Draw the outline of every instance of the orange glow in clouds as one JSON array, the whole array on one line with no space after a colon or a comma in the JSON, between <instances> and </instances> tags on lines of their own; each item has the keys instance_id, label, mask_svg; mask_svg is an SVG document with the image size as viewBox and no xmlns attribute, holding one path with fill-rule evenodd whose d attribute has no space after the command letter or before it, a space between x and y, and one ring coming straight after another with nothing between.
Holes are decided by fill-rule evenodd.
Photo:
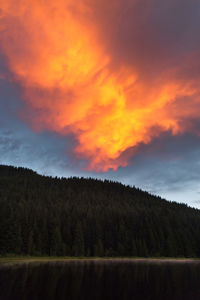
<instances>
[{"instance_id":1,"label":"orange glow in clouds","mask_svg":"<svg viewBox=\"0 0 200 300\"><path fill-rule=\"evenodd\" d=\"M170 130L175 134L180 131L177 119L167 108L177 97L191 95L196 92L179 81L169 79L166 74L166 80L158 80L156 87L142 80L132 66L123 65L112 67L112 56L106 48L99 32L100 28L91 21L92 8L83 4L87 1L61 0L1 0L0 7L0 31L1 47L8 61L9 66L15 78L23 88L23 98L28 104L30 109L37 112L36 116L31 121L34 128L55 131L62 135L74 134L78 143L74 150L78 158L86 158L89 162L88 169L100 171L105 171L111 168L115 170L120 166L126 166L130 157L136 147L141 143L148 143L163 130ZM153 131L152 128L160 128Z\"/></svg>"}]
</instances>

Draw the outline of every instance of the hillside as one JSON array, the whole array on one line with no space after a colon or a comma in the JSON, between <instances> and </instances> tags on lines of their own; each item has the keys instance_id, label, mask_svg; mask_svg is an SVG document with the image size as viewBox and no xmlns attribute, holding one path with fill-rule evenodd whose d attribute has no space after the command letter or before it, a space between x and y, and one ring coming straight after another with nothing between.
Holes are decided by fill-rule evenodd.
<instances>
[{"instance_id":1,"label":"hillside","mask_svg":"<svg viewBox=\"0 0 200 300\"><path fill-rule=\"evenodd\" d=\"M200 257L200 211L186 206L186 205L169 202L146 192L114 182L80 178L52 178L39 175L31 170L0 165L0 256L10 253L28 255L92 256L171 256Z\"/></svg>"}]
</instances>

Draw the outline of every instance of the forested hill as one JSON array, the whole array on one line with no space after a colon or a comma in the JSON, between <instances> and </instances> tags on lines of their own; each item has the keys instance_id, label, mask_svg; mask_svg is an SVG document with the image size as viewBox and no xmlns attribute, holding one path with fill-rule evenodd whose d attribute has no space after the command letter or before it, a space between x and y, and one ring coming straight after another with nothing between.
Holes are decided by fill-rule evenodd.
<instances>
[{"instance_id":1,"label":"forested hill","mask_svg":"<svg viewBox=\"0 0 200 300\"><path fill-rule=\"evenodd\" d=\"M28 169L0 166L0 255L11 253L15 254L42 255L83 256L175 256L200 257L200 211L181 204L168 202L158 197L153 196L146 192L114 182L80 178L54 178L42 176Z\"/></svg>"}]
</instances>

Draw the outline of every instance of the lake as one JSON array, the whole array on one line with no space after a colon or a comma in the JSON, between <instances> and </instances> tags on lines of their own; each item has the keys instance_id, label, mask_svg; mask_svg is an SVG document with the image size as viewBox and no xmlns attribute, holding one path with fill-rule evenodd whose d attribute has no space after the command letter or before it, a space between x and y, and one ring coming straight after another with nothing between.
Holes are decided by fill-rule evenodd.
<instances>
[{"instance_id":1,"label":"lake","mask_svg":"<svg viewBox=\"0 0 200 300\"><path fill-rule=\"evenodd\" d=\"M40 300L81 300L85 299L90 300L114 300L118 299L123 300L139 299L152 300L174 300L172 299L181 300L200 300L200 261L190 260L142 260L121 259L105 260L72 260L39 262L29 262L0 265L0 300Z\"/></svg>"}]
</instances>

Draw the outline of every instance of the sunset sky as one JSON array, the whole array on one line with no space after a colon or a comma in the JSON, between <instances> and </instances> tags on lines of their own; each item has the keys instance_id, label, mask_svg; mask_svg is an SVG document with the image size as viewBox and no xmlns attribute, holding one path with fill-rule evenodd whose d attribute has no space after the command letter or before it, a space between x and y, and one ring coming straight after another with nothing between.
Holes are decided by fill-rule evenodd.
<instances>
[{"instance_id":1,"label":"sunset sky","mask_svg":"<svg viewBox=\"0 0 200 300\"><path fill-rule=\"evenodd\" d=\"M200 2L195 0L19 0L1 0L0 7L0 163L31 168L42 174L57 176L79 176L107 178L136 186L171 200L187 203L195 207L200 207L200 28Z\"/></svg>"}]
</instances>

